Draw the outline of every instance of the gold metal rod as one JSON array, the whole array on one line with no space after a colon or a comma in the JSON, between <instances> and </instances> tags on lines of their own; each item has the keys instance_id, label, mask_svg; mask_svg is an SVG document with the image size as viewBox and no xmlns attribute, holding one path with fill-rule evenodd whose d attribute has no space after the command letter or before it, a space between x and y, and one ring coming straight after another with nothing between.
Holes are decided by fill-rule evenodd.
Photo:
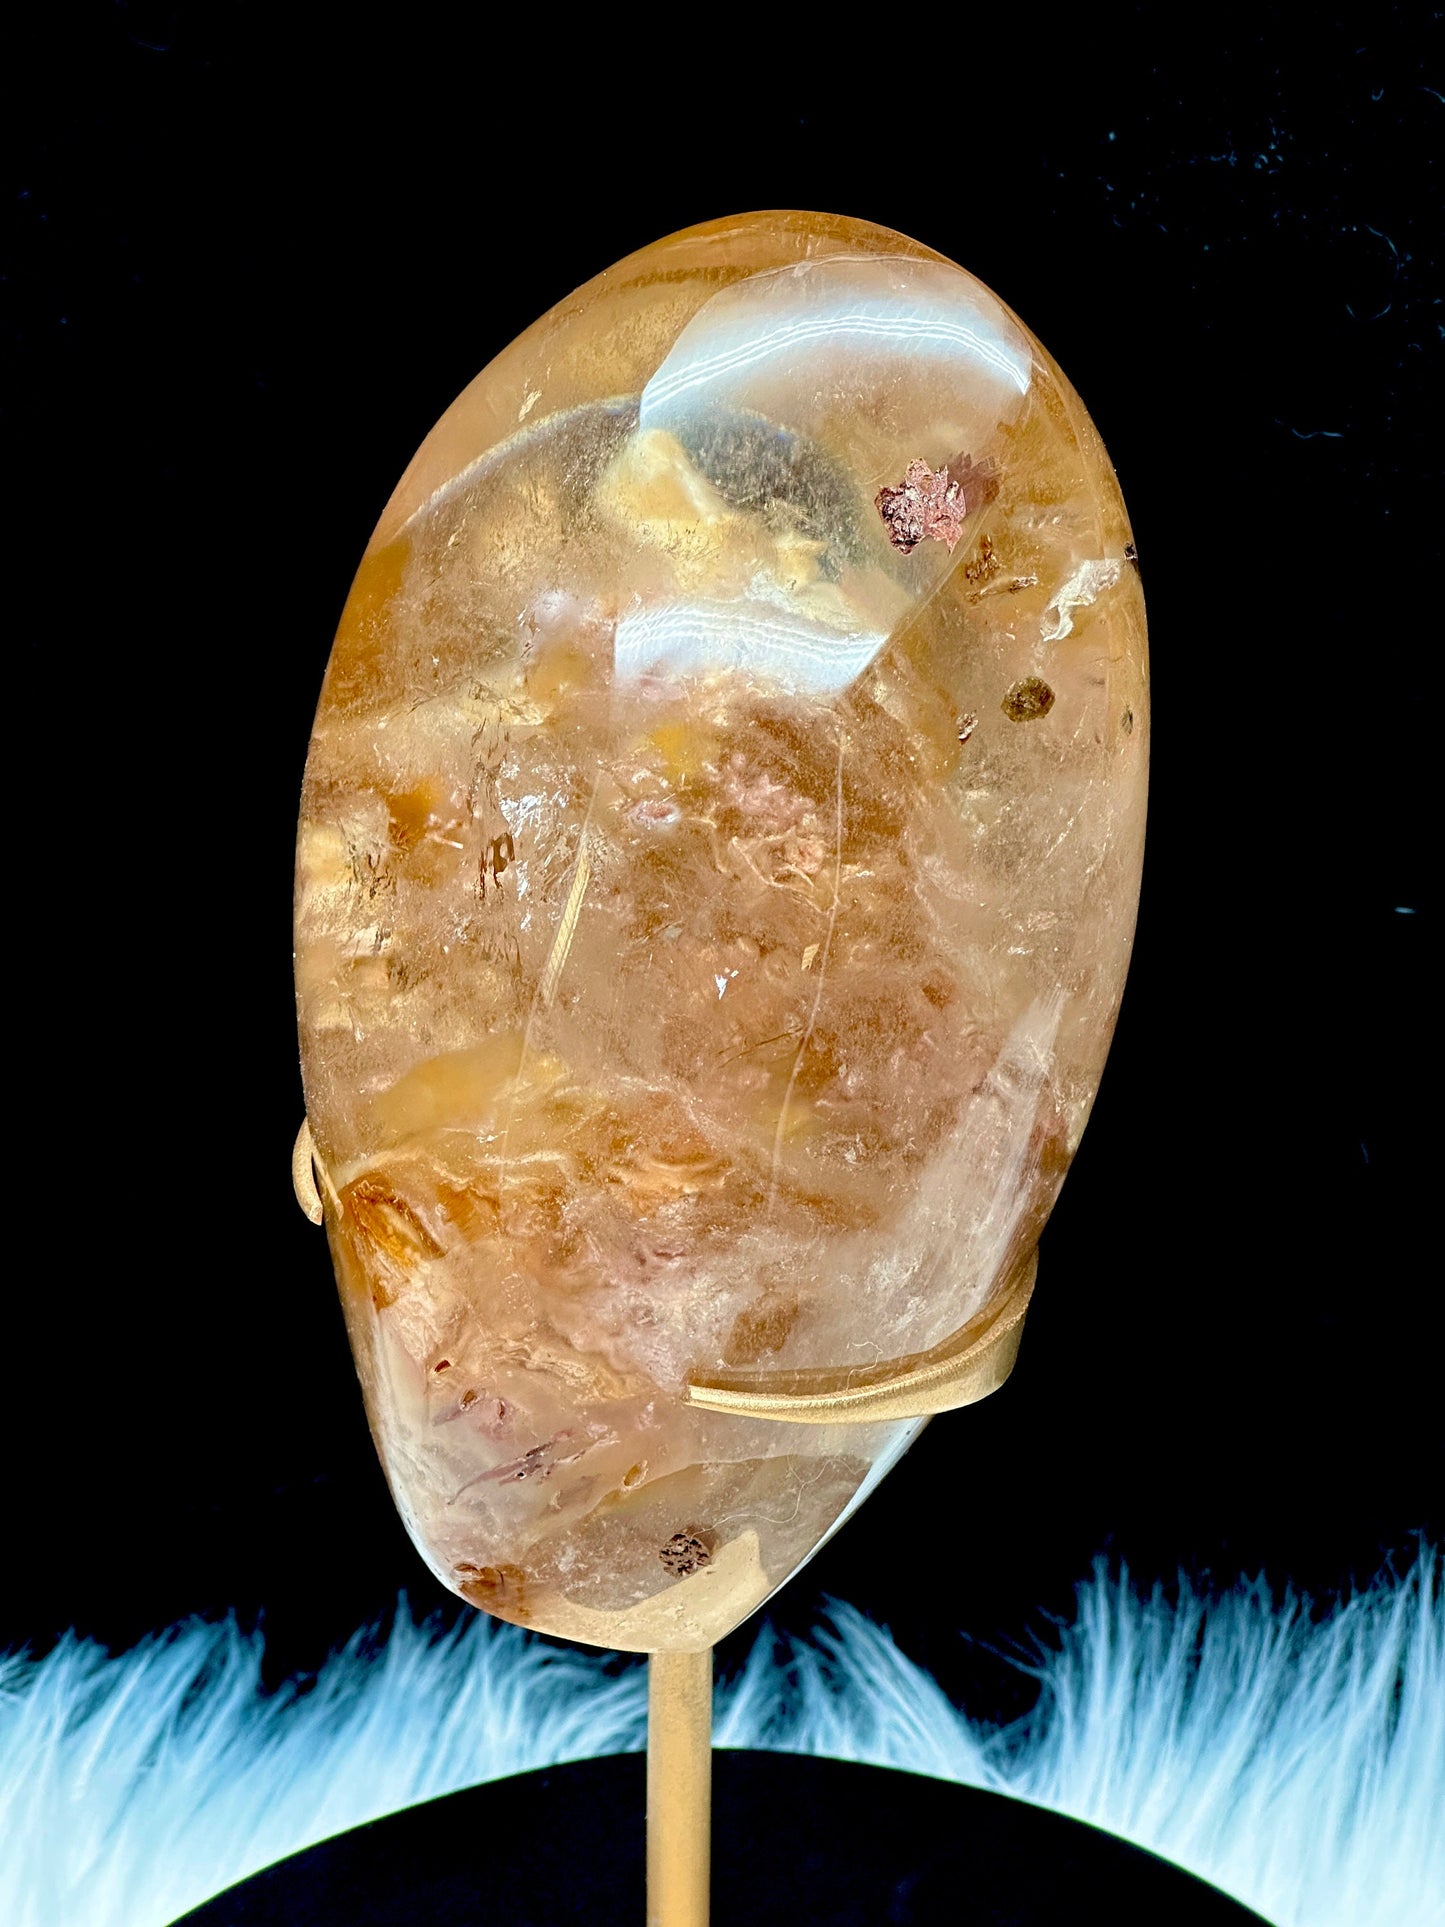
<instances>
[{"instance_id":1,"label":"gold metal rod","mask_svg":"<svg viewBox=\"0 0 1445 1927\"><path fill-rule=\"evenodd\" d=\"M711 1804L711 1747L713 1660L711 1648L698 1652L654 1653L649 1660L647 1776L647 1927L707 1927L709 1916Z\"/></svg>"}]
</instances>

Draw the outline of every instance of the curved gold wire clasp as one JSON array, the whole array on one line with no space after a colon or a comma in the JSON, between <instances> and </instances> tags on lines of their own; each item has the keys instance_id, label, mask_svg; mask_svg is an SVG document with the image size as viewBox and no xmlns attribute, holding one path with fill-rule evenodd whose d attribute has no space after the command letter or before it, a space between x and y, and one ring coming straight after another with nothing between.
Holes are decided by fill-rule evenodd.
<instances>
[{"instance_id":1,"label":"curved gold wire clasp","mask_svg":"<svg viewBox=\"0 0 1445 1927\"><path fill-rule=\"evenodd\" d=\"M982 1311L938 1347L870 1367L728 1373L687 1383L684 1402L705 1410L798 1423L885 1422L931 1416L977 1402L999 1388L1011 1373L1021 1342L1023 1322L1034 1287L1038 1262L1036 1249L1027 1253ZM314 1147L307 1119L303 1118L292 1152L292 1182L297 1201L310 1222L322 1224L325 1216L316 1177L328 1182Z\"/></svg>"},{"instance_id":2,"label":"curved gold wire clasp","mask_svg":"<svg viewBox=\"0 0 1445 1927\"><path fill-rule=\"evenodd\" d=\"M931 1416L977 1402L999 1388L1009 1376L1019 1350L1023 1324L1037 1273L1037 1249L1029 1251L985 1308L938 1347L871 1367L730 1373L688 1382L685 1401L706 1410L799 1423L885 1422Z\"/></svg>"},{"instance_id":3,"label":"curved gold wire clasp","mask_svg":"<svg viewBox=\"0 0 1445 1927\"><path fill-rule=\"evenodd\" d=\"M320 1225L324 1220L324 1210L316 1179L316 1156L307 1118L303 1117L292 1151L291 1172L294 1194L305 1215L313 1224Z\"/></svg>"}]
</instances>

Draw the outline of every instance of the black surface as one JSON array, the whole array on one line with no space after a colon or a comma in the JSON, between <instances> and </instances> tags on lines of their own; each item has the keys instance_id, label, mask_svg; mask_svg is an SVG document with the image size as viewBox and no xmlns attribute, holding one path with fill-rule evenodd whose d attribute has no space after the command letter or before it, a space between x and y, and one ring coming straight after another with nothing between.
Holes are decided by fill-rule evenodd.
<instances>
[{"instance_id":1,"label":"black surface","mask_svg":"<svg viewBox=\"0 0 1445 1927\"><path fill-rule=\"evenodd\" d=\"M1018 9L710 26L696 57L659 25L417 10L372 31L327 9L216 3L37 10L8 47L5 421L18 499L6 528L8 1099L16 1138L5 1168L7 1552L0 1643L43 1646L68 1625L119 1644L192 1612L266 1619L273 1677L311 1665L397 1595L454 1613L404 1539L367 1437L322 1240L294 1209L286 1165L299 1114L289 932L294 819L306 739L334 624L371 526L414 448L458 390L533 317L627 251L697 219L768 204L831 207L895 224L970 266L1023 315L1076 383L1114 455L1135 522L1154 643L1156 726L1149 855L1134 971L1096 1114L1049 1230L1019 1370L997 1399L940 1422L776 1608L802 1626L826 1592L862 1605L984 1716L1016 1713L1033 1688L990 1654L1070 1599L1095 1553L1127 1559L1139 1576L1268 1574L1322 1590L1347 1585L1443 1522L1433 1315L1437 992L1428 965L1439 833L1443 35L1435 8L1368 4L1318 10L1119 7L1066 27Z\"/></svg>"},{"instance_id":2,"label":"black surface","mask_svg":"<svg viewBox=\"0 0 1445 1927\"><path fill-rule=\"evenodd\" d=\"M1169 1923L1169 1927L1246 1927L1260 1917L1173 1866L1096 1829L1014 1800L917 1776L828 1760L724 1751L715 1761L714 1927L1072 1927L1081 1920ZM632 1756L591 1761L533 1773L422 1805L337 1837L268 1869L185 1917L186 1927L406 1927L443 1919L455 1927L637 1926L645 1911L642 1852L643 1762Z\"/></svg>"}]
</instances>

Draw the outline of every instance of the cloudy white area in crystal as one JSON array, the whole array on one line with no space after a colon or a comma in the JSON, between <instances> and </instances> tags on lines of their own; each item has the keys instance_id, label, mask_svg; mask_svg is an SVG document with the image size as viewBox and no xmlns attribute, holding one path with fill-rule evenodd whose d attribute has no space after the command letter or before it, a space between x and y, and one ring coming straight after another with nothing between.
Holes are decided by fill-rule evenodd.
<instances>
[{"instance_id":1,"label":"cloudy white area in crystal","mask_svg":"<svg viewBox=\"0 0 1445 1927\"><path fill-rule=\"evenodd\" d=\"M336 640L306 768L297 875L298 989L308 1112L327 1182L327 1223L371 1420L403 1518L438 1577L482 1607L542 1630L624 1647L697 1646L721 1636L797 1568L913 1434L900 1425L794 1426L695 1411L680 1399L687 1377L724 1368L862 1367L937 1344L969 1317L1039 1233L1092 1104L1122 985L1139 882L1147 732L1144 614L1123 505L1106 455L1076 396L1037 342L977 280L900 235L836 217L776 213L717 223L644 249L561 304L492 363L442 420L407 472L361 566ZM877 503L918 461L968 477L947 536L901 552Z\"/></svg>"}]
</instances>

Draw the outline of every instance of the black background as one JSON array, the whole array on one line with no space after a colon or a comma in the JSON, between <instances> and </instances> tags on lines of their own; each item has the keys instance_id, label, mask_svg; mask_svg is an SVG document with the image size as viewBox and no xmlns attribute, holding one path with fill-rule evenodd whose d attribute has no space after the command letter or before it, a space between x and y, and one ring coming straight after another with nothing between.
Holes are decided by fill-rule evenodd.
<instances>
[{"instance_id":1,"label":"black background","mask_svg":"<svg viewBox=\"0 0 1445 1927\"><path fill-rule=\"evenodd\" d=\"M997 1399L937 1422L876 1497L775 1605L774 1618L804 1628L824 1593L857 1602L983 1712L1009 1712L1029 1690L989 1653L1060 1612L1096 1554L1224 1585L1255 1569L1324 1592L1364 1579L1442 1526L1433 1272L1438 995L1427 974L1427 856L1437 838L1442 700L1440 483L1442 34L1431 8L1358 5L1292 30L1279 9L1116 8L1065 33L1021 8L816 13L791 33L759 13L511 17L221 5L63 9L9 52L6 414L18 491L5 546L13 693L6 732L10 1077L5 1225L7 1501L0 1643L43 1647L69 1624L118 1645L192 1612L266 1623L274 1675L307 1666L405 1590L417 1607L462 1614L425 1573L392 1511L366 1432L323 1245L291 1200L288 1155L300 1112L288 936L295 809L309 724L336 618L372 524L414 447L469 377L536 315L621 254L692 222L761 205L833 208L898 226L969 266L1016 308L1066 368L1107 439L1131 506L1153 631L1156 709L1150 846L1133 976L1096 1115L1049 1231L1019 1371Z\"/></svg>"}]
</instances>

